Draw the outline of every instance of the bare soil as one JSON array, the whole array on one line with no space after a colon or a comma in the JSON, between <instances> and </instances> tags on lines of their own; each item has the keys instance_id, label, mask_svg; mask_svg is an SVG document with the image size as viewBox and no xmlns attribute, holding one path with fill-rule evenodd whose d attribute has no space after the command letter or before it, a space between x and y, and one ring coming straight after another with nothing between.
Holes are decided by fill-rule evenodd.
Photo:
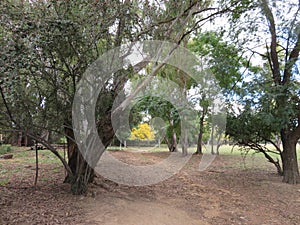
<instances>
[{"instance_id":1,"label":"bare soil","mask_svg":"<svg viewBox=\"0 0 300 225\"><path fill-rule=\"evenodd\" d=\"M254 224L284 224L291 225L300 223L300 185L290 185L282 183L273 166L260 157L253 158L249 157L244 162L240 156L230 155L219 155L206 171L198 172L198 166L202 156L193 156L188 164L177 174L171 178L155 185L142 187L131 187L117 184L100 176L97 177L95 183L90 186L88 193L84 196L75 196L70 194L68 185L63 183L64 173L62 168L52 164L41 165L40 178L37 187L33 187L34 173L34 165L23 165L19 163L3 163L0 171L6 169L22 168L21 172L16 172L15 176L10 178L10 182L0 187L0 224L90 224L113 225L163 225ZM168 156L167 152L154 153L117 151L112 153L116 157L126 162L138 165L154 163Z\"/></svg>"}]
</instances>

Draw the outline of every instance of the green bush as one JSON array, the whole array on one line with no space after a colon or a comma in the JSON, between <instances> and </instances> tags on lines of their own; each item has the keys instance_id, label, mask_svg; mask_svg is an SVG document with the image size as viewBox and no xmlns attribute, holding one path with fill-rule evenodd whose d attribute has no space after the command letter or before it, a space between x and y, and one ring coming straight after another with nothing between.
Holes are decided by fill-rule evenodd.
<instances>
[{"instance_id":1,"label":"green bush","mask_svg":"<svg viewBox=\"0 0 300 225\"><path fill-rule=\"evenodd\" d=\"M67 143L67 141L66 137L61 137L60 140L60 144L65 143Z\"/></svg>"},{"instance_id":2,"label":"green bush","mask_svg":"<svg viewBox=\"0 0 300 225\"><path fill-rule=\"evenodd\" d=\"M12 151L12 149L11 145L7 144L3 145L1 145L0 148L0 154L5 154Z\"/></svg>"}]
</instances>

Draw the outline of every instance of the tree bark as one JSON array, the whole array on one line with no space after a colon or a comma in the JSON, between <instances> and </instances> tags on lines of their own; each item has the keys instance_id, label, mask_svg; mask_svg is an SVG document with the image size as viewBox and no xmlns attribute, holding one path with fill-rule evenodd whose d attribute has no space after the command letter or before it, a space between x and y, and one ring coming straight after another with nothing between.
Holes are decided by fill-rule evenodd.
<instances>
[{"instance_id":1,"label":"tree bark","mask_svg":"<svg viewBox=\"0 0 300 225\"><path fill-rule=\"evenodd\" d=\"M93 165L89 165L82 155L75 141L74 131L73 130L70 122L67 121L65 124L65 133L67 140L68 165L71 169L73 176L68 175L64 181L71 184L71 190L73 194L79 195L85 193L87 189L87 185L92 182L93 182L95 175L94 169L103 152L98 154L93 155ZM114 86L114 89L107 91L102 91L98 100L96 108L97 112L96 125L99 137L106 150L115 135L112 123L112 118L111 114L112 104L116 96L116 93L120 93L119 88L122 90L126 82L125 78L122 83L119 83L120 86ZM119 74L120 76L123 74Z\"/></svg>"},{"instance_id":2,"label":"tree bark","mask_svg":"<svg viewBox=\"0 0 300 225\"><path fill-rule=\"evenodd\" d=\"M202 142L203 136L203 132L200 128L200 131L198 135L197 148L196 152L194 153L197 154L203 154L202 149Z\"/></svg>"},{"instance_id":3,"label":"tree bark","mask_svg":"<svg viewBox=\"0 0 300 225\"><path fill-rule=\"evenodd\" d=\"M292 138L290 135L286 134L288 132L284 131L283 130L281 136L283 148L282 154L283 176L283 182L291 184L296 184L300 183L299 166L298 168L297 154L296 150L297 142L298 141L296 138Z\"/></svg>"},{"instance_id":4,"label":"tree bark","mask_svg":"<svg viewBox=\"0 0 300 225\"><path fill-rule=\"evenodd\" d=\"M65 132L67 140L67 142L68 164L71 170L73 175L72 176L68 175L65 179L64 183L70 183L71 185L71 189L72 193L78 195L82 194L86 192L88 183L89 183L93 182L95 174L93 168L91 168L84 158L79 150L77 145L75 141L74 133L72 128L66 127Z\"/></svg>"},{"instance_id":5,"label":"tree bark","mask_svg":"<svg viewBox=\"0 0 300 225\"><path fill-rule=\"evenodd\" d=\"M221 140L222 136L222 134L219 134L217 142L216 150L216 154L219 155L219 150L222 144Z\"/></svg>"}]
</instances>

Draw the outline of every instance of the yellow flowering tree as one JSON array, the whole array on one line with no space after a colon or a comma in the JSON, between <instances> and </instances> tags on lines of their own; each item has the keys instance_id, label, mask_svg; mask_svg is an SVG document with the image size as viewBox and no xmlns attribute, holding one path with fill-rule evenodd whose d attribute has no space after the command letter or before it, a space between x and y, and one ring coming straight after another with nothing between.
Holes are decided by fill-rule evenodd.
<instances>
[{"instance_id":1,"label":"yellow flowering tree","mask_svg":"<svg viewBox=\"0 0 300 225\"><path fill-rule=\"evenodd\" d=\"M137 140L135 139L144 140L153 140L154 138L154 133L151 127L148 123L141 123L143 124L139 124L137 128L133 128L131 132L130 140Z\"/></svg>"}]
</instances>

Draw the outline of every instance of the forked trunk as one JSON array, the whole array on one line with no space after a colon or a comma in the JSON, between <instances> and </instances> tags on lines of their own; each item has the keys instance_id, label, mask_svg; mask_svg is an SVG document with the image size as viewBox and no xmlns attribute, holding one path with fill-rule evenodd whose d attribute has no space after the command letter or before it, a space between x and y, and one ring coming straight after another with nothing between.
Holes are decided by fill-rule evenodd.
<instances>
[{"instance_id":1,"label":"forked trunk","mask_svg":"<svg viewBox=\"0 0 300 225\"><path fill-rule=\"evenodd\" d=\"M83 157L75 141L74 134L73 130L70 128L65 128L65 132L67 137L68 157L68 164L73 174L72 178L69 175L66 177L64 182L72 184L71 185L71 190L73 194L79 195L85 193L87 189L87 185L93 181L94 177L94 169L89 166L89 165Z\"/></svg>"},{"instance_id":2,"label":"forked trunk","mask_svg":"<svg viewBox=\"0 0 300 225\"><path fill-rule=\"evenodd\" d=\"M176 133L177 132L173 131L172 140L172 146L170 150L172 152L178 152L177 137Z\"/></svg>"},{"instance_id":3,"label":"forked trunk","mask_svg":"<svg viewBox=\"0 0 300 225\"><path fill-rule=\"evenodd\" d=\"M222 144L221 138L222 140L222 133L219 133L218 136L217 144L216 149L216 154L219 155L219 153L220 155L219 150Z\"/></svg>"},{"instance_id":4,"label":"forked trunk","mask_svg":"<svg viewBox=\"0 0 300 225\"><path fill-rule=\"evenodd\" d=\"M164 139L167 145L170 152L177 152L178 150L177 142L176 133L174 132L170 140L169 141L168 137L165 137Z\"/></svg>"},{"instance_id":5,"label":"forked trunk","mask_svg":"<svg viewBox=\"0 0 300 225\"><path fill-rule=\"evenodd\" d=\"M283 182L291 184L296 184L300 183L299 167L298 166L297 156L296 147L297 143L297 139L293 139L289 137L289 135L285 135L283 131L281 136L283 148L282 154L283 174Z\"/></svg>"},{"instance_id":6,"label":"forked trunk","mask_svg":"<svg viewBox=\"0 0 300 225\"><path fill-rule=\"evenodd\" d=\"M95 167L102 154L101 149L96 150L97 146L94 146L89 149L89 155L86 157L93 157L87 160L93 165L89 165L78 148L78 147L75 141L74 131L70 126L66 126L65 130L65 134L67 138L68 152L68 164L71 169L73 175L72 177L68 176L66 177L65 182L70 183L72 193L77 194L82 194L86 192L89 183L93 182L95 175L93 164ZM111 142L114 136L114 130L111 121L111 114L108 112L110 108L109 108L104 113L103 111L99 112L100 118L96 123L97 128L99 137L105 149ZM99 109L105 110L106 108L103 107Z\"/></svg>"}]
</instances>

